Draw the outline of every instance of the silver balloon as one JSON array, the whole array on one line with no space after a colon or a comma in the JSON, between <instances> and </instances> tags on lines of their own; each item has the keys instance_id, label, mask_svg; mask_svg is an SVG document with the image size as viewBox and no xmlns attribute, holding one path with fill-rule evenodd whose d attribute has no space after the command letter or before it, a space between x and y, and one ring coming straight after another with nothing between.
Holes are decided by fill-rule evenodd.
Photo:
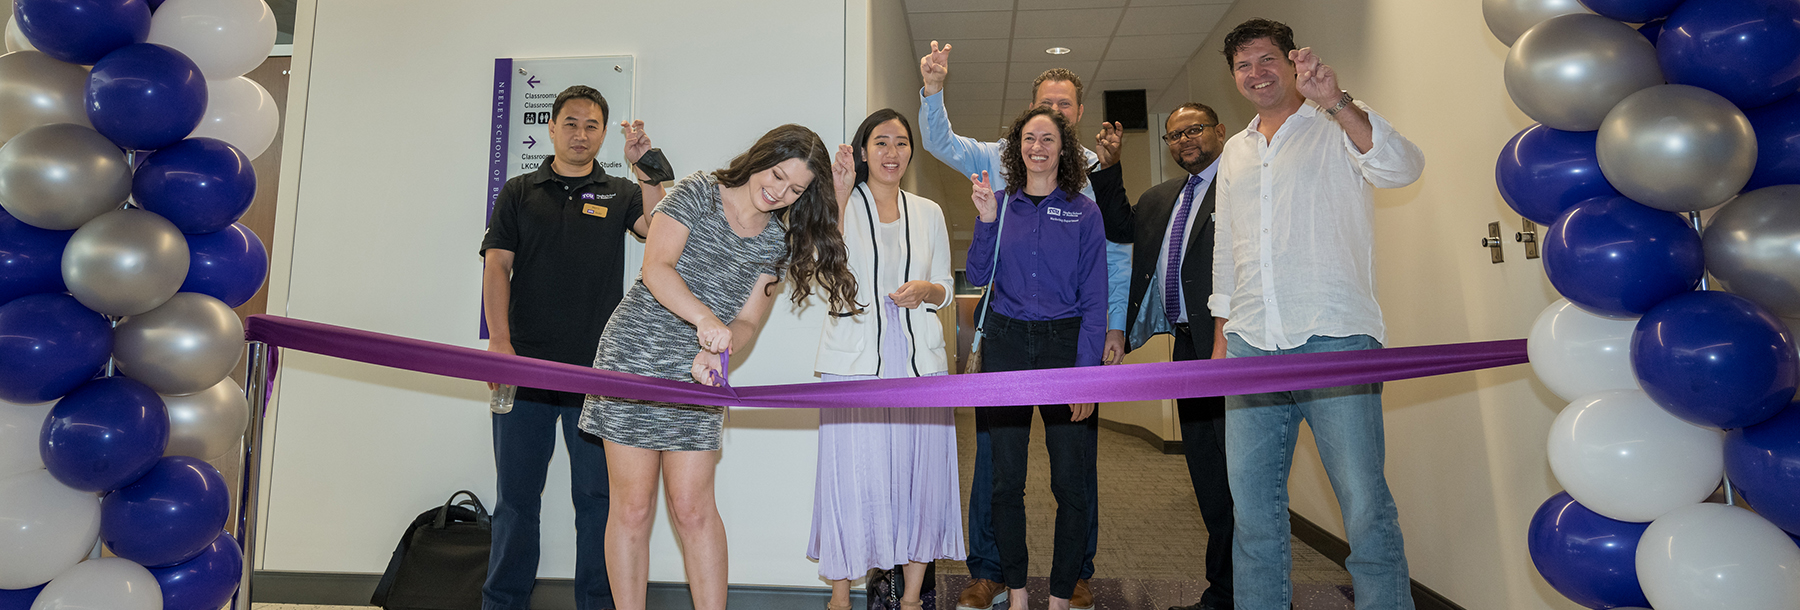
<instances>
[{"instance_id":1,"label":"silver balloon","mask_svg":"<svg viewBox=\"0 0 1800 610\"><path fill-rule=\"evenodd\" d=\"M1703 235L1704 257L1707 269L1721 282L1726 290L1744 297L1785 318L1800 318L1800 185L1777 185L1739 195L1714 214Z\"/></svg>"},{"instance_id":2,"label":"silver balloon","mask_svg":"<svg viewBox=\"0 0 1800 610\"><path fill-rule=\"evenodd\" d=\"M1550 18L1527 31L1512 47L1504 64L1504 80L1511 99L1528 117L1555 129L1567 131L1592 131L1599 128L1608 111L1624 98L1645 88L1664 83L1655 48L1641 33L1620 22L1593 14L1572 14Z\"/></svg>"},{"instance_id":3,"label":"silver balloon","mask_svg":"<svg viewBox=\"0 0 1800 610\"><path fill-rule=\"evenodd\" d=\"M81 226L71 237L63 253L62 275L69 292L86 307L103 314L125 316L141 314L157 308L175 294L186 278L190 262L185 236L172 223L157 214L139 209L125 209L106 213ZM218 381L214 380L186 392L198 391Z\"/></svg>"},{"instance_id":4,"label":"silver balloon","mask_svg":"<svg viewBox=\"0 0 1800 610\"><path fill-rule=\"evenodd\" d=\"M1482 5L1484 20L1495 37L1508 46L1512 46L1521 35L1537 24L1550 18L1567 14L1592 13L1577 0L1483 0Z\"/></svg>"},{"instance_id":5,"label":"silver balloon","mask_svg":"<svg viewBox=\"0 0 1800 610\"><path fill-rule=\"evenodd\" d=\"M1604 176L1622 194L1645 205L1668 211L1681 212L1707 209L1726 202L1746 185L1756 164L1757 150L1756 136L1746 116L1724 97L1701 88L1684 85L1662 85L1640 91L1624 99L1608 113L1598 133L1597 159Z\"/></svg>"},{"instance_id":6,"label":"silver balloon","mask_svg":"<svg viewBox=\"0 0 1800 610\"><path fill-rule=\"evenodd\" d=\"M130 193L132 173L124 152L93 129L79 125L60 123L31 128L13 137L0 147L0 207L27 224L51 230L71 230L102 214L120 207ZM10 114L14 110L9 108L0 112Z\"/></svg>"},{"instance_id":7,"label":"silver balloon","mask_svg":"<svg viewBox=\"0 0 1800 610\"><path fill-rule=\"evenodd\" d=\"M89 72L81 66L60 62L38 51L19 51L0 56L0 144L30 128L57 123L91 126L84 105L84 96Z\"/></svg>"},{"instance_id":8,"label":"silver balloon","mask_svg":"<svg viewBox=\"0 0 1800 610\"><path fill-rule=\"evenodd\" d=\"M248 424L249 414L246 396L240 386L232 379L226 378L208 389L184 396L163 396L170 420L170 437L164 456L187 456L210 461L240 448L240 442Z\"/></svg>"},{"instance_id":9,"label":"silver balloon","mask_svg":"<svg viewBox=\"0 0 1800 610\"><path fill-rule=\"evenodd\" d=\"M186 395L212 388L227 377L238 361L244 344L244 332L241 322L233 310L218 299L198 293L178 293L161 306L146 313L130 316L121 321L114 330L114 357L121 372L164 395Z\"/></svg>"}]
</instances>

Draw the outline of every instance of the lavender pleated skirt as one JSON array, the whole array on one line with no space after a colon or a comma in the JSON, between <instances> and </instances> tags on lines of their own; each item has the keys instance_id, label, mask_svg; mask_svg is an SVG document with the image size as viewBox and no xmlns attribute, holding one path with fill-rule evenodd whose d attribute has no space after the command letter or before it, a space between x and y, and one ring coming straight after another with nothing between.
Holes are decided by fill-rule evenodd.
<instances>
[{"instance_id":1,"label":"lavender pleated skirt","mask_svg":"<svg viewBox=\"0 0 1800 610\"><path fill-rule=\"evenodd\" d=\"M809 557L819 561L821 577L833 580L861 578L870 568L888 569L906 563L965 558L954 419L952 408L820 408L819 458ZM878 376L843 376L824 374L825 382L872 379Z\"/></svg>"}]
</instances>

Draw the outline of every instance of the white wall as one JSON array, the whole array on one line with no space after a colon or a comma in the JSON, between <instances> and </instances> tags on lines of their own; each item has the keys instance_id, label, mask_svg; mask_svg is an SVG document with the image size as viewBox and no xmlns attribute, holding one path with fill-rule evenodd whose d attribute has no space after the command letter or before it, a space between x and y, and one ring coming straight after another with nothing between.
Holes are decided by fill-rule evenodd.
<instances>
[{"instance_id":1,"label":"white wall","mask_svg":"<svg viewBox=\"0 0 1800 610\"><path fill-rule=\"evenodd\" d=\"M808 125L833 144L863 117L866 4L831 0L792 0L780 7L726 0L617 1L537 0L498 3L479 0L308 0L300 3L292 100L288 144L277 243L292 245L274 253L270 313L476 348L480 261L476 252L483 230L485 146L493 58L634 54L638 73L636 106L656 145L666 150L680 175L721 166L768 129L789 121ZM494 496L489 419L483 385L288 353L269 435L261 570L378 573L411 516L464 488ZM812 504L816 419L812 410L732 410L716 489L730 537L732 583L817 586L816 566L804 558ZM818 306L797 313L782 305L732 378L743 385L811 381L810 364L824 314ZM560 448L545 495L542 577L568 577L574 562L566 461ZM650 578L660 581L684 581L667 520L659 520Z\"/></svg>"},{"instance_id":2,"label":"white wall","mask_svg":"<svg viewBox=\"0 0 1800 610\"><path fill-rule=\"evenodd\" d=\"M1506 49L1486 30L1479 2L1431 0L1239 0L1177 78L1177 86L1151 106L1159 113L1191 99L1214 106L1233 133L1242 130L1255 113L1233 86L1220 50L1228 29L1254 16L1275 19L1293 26L1299 46L1310 46L1340 74L1340 84L1381 113L1424 150L1428 163L1422 180L1407 188L1376 192L1376 270L1380 303L1389 329L1388 345L1401 346L1525 337L1535 316L1556 297L1537 260L1524 260L1522 245L1507 241L1504 264L1491 265L1487 249L1476 246L1489 221L1517 230L1518 220L1496 193L1492 171L1501 146L1530 122L1510 104L1500 75ZM1537 383L1526 365L1386 385L1388 478L1397 499L1413 578L1471 609L1577 608L1545 585L1532 568L1526 546L1527 523L1538 505L1558 488L1543 457L1549 425L1564 403ZM1338 512L1309 433L1301 439L1290 486L1294 511L1342 535Z\"/></svg>"}]
</instances>

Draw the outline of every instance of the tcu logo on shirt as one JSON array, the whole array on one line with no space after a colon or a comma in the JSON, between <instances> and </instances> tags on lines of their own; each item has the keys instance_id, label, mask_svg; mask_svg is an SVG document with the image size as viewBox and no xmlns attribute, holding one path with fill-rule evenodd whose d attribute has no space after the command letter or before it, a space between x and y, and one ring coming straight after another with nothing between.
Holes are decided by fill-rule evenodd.
<instances>
[{"instance_id":1,"label":"tcu logo on shirt","mask_svg":"<svg viewBox=\"0 0 1800 610\"><path fill-rule=\"evenodd\" d=\"M581 193L581 200L594 200L597 196L593 193Z\"/></svg>"},{"instance_id":2,"label":"tcu logo on shirt","mask_svg":"<svg viewBox=\"0 0 1800 610\"><path fill-rule=\"evenodd\" d=\"M1055 220L1063 222L1078 222L1083 212L1064 210L1059 208L1051 207L1046 209L1046 213Z\"/></svg>"}]
</instances>

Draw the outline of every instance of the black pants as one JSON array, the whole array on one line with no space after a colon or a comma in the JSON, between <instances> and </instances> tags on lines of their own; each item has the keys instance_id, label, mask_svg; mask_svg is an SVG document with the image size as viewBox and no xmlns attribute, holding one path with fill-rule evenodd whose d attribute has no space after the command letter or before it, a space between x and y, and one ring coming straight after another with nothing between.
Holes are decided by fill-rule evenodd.
<instances>
[{"instance_id":1,"label":"black pants","mask_svg":"<svg viewBox=\"0 0 1800 610\"><path fill-rule=\"evenodd\" d=\"M1006 586L1017 589L1026 587L1029 556L1024 498L1032 413L1035 408L1044 420L1051 471L1051 491L1057 502L1053 557L1050 575L1052 596L1069 598L1078 579L1089 540L1091 522L1089 481L1095 472L1095 453L1087 439L1097 424L1097 414L1079 422L1071 421L1071 406L1063 405L992 407L977 409L977 423L988 431L992 449L992 520ZM1063 368L1075 366L1080 317L1041 322L1017 320L989 311L984 328L984 370L990 372Z\"/></svg>"},{"instance_id":2,"label":"black pants","mask_svg":"<svg viewBox=\"0 0 1800 610\"><path fill-rule=\"evenodd\" d=\"M1206 552L1205 576L1209 584L1200 601L1208 607L1230 608L1233 602L1232 573L1232 544L1234 527L1233 506L1226 471L1224 397L1204 397L1178 399L1178 410L1185 457L1201 515L1209 536ZM1207 359L1211 355L1198 353L1188 326L1184 324L1175 328L1172 360L1177 361ZM1202 332L1211 332L1210 318Z\"/></svg>"}]
</instances>

